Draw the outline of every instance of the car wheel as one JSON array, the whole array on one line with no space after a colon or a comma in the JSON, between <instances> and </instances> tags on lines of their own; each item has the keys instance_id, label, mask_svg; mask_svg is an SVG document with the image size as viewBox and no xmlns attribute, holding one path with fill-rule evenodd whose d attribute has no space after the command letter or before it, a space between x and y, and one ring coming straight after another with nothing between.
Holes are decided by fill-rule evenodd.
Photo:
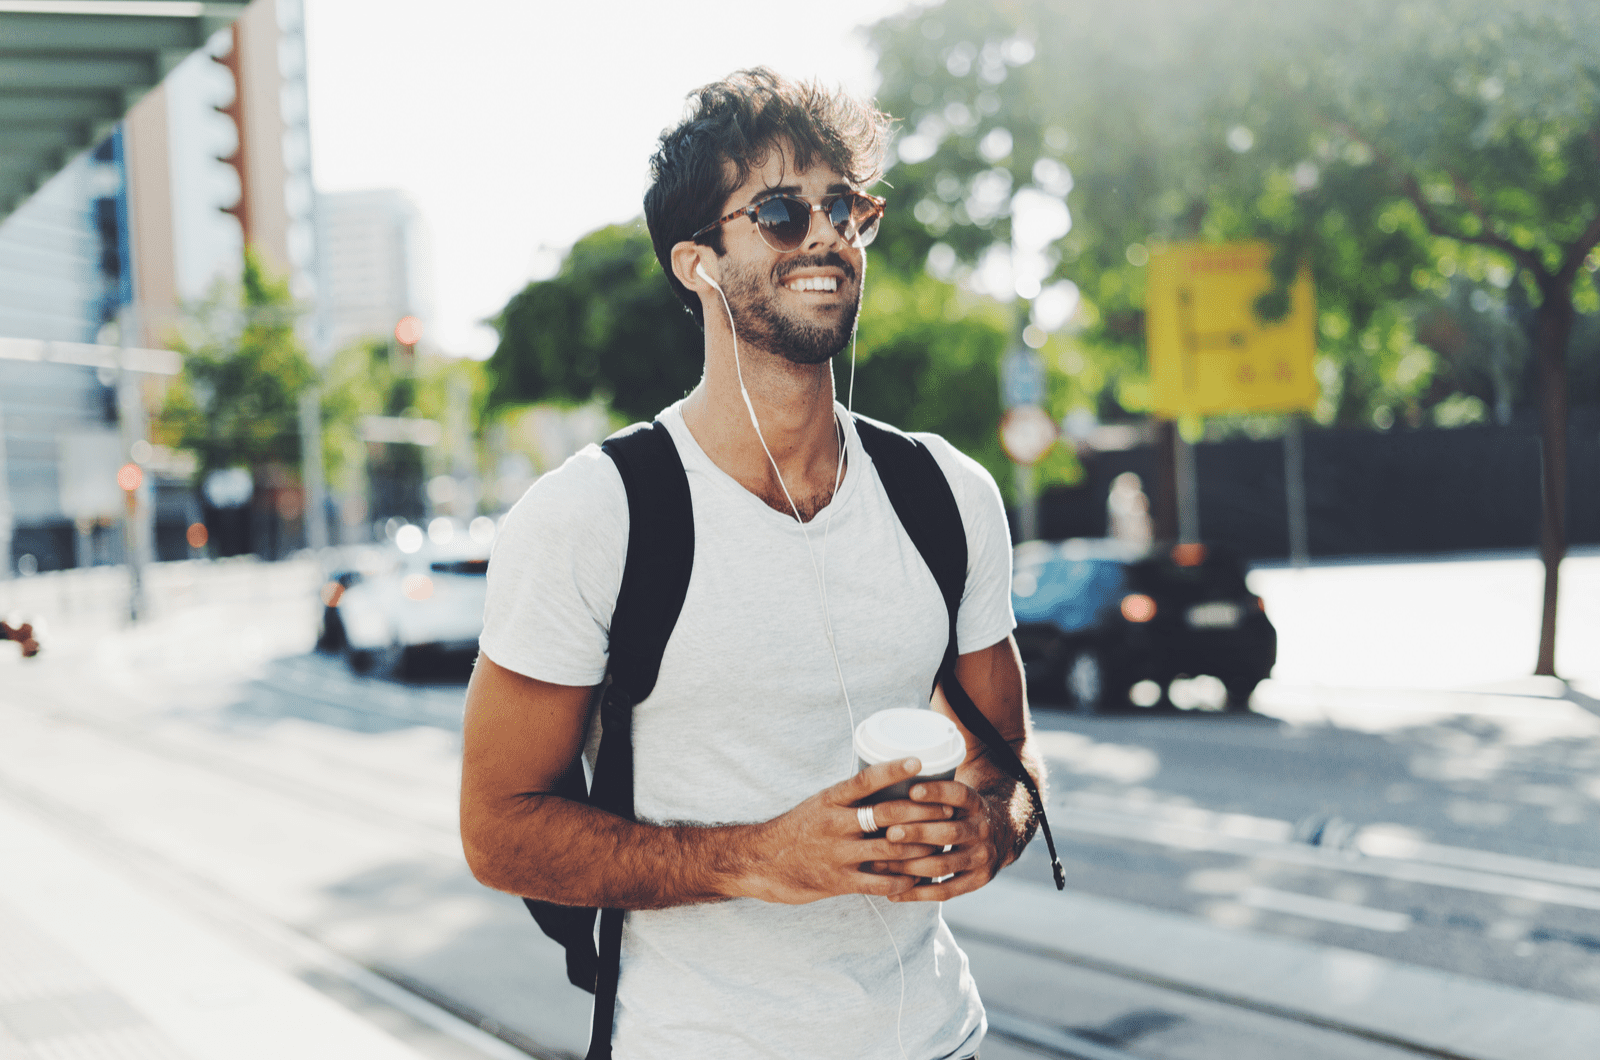
<instances>
[{"instance_id":1,"label":"car wheel","mask_svg":"<svg viewBox=\"0 0 1600 1060\"><path fill-rule=\"evenodd\" d=\"M363 676L382 678L403 677L406 663L406 650L397 644L387 648L373 649L349 649L346 654L346 661L352 671Z\"/></svg>"},{"instance_id":2,"label":"car wheel","mask_svg":"<svg viewBox=\"0 0 1600 1060\"><path fill-rule=\"evenodd\" d=\"M1099 652L1090 647L1076 650L1069 655L1063 670L1063 688L1068 703L1075 712L1086 714L1095 712L1105 702L1107 675Z\"/></svg>"},{"instance_id":3,"label":"car wheel","mask_svg":"<svg viewBox=\"0 0 1600 1060\"><path fill-rule=\"evenodd\" d=\"M1230 712L1248 712L1250 708L1250 699L1253 692L1260 679L1256 678L1228 681L1224 682L1226 691L1226 710Z\"/></svg>"}]
</instances>

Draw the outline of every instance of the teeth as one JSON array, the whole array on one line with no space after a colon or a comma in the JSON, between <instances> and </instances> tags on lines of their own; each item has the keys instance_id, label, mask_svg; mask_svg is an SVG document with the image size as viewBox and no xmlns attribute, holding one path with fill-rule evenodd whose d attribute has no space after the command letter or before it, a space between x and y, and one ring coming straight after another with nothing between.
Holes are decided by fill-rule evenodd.
<instances>
[{"instance_id":1,"label":"teeth","mask_svg":"<svg viewBox=\"0 0 1600 1060\"><path fill-rule=\"evenodd\" d=\"M838 282L835 277L803 277L790 281L785 285L788 289L796 291L810 291L833 292L837 290Z\"/></svg>"}]
</instances>

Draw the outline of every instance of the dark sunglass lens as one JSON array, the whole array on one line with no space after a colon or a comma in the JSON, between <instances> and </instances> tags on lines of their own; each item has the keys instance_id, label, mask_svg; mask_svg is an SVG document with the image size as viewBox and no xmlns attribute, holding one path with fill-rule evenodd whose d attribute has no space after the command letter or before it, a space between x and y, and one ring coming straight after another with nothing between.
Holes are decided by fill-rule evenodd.
<instances>
[{"instance_id":1,"label":"dark sunglass lens","mask_svg":"<svg viewBox=\"0 0 1600 1060\"><path fill-rule=\"evenodd\" d=\"M869 245L875 238L878 233L881 215L871 212L864 221L858 224L856 239L856 244L861 247Z\"/></svg>"},{"instance_id":2,"label":"dark sunglass lens","mask_svg":"<svg viewBox=\"0 0 1600 1060\"><path fill-rule=\"evenodd\" d=\"M833 204L830 214L830 219L841 234L848 239L853 237L857 245L864 246L871 242L877 232L879 215L872 201L863 195L851 193L843 196Z\"/></svg>"},{"instance_id":3,"label":"dark sunglass lens","mask_svg":"<svg viewBox=\"0 0 1600 1060\"><path fill-rule=\"evenodd\" d=\"M807 204L788 197L775 197L764 202L758 207L756 221L774 248L786 251L796 249L804 241L809 229L810 210Z\"/></svg>"},{"instance_id":4,"label":"dark sunglass lens","mask_svg":"<svg viewBox=\"0 0 1600 1060\"><path fill-rule=\"evenodd\" d=\"M843 195L833 201L828 211L829 222L838 230L841 235L848 236L850 223L856 212L855 196L849 195Z\"/></svg>"}]
</instances>

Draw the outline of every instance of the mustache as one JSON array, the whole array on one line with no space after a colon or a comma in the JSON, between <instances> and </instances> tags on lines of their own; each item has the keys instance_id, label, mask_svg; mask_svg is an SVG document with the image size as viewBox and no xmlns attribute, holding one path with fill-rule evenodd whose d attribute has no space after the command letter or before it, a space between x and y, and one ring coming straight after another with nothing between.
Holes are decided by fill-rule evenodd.
<instances>
[{"instance_id":1,"label":"mustache","mask_svg":"<svg viewBox=\"0 0 1600 1060\"><path fill-rule=\"evenodd\" d=\"M848 280L855 281L856 271L849 262L836 252L830 252L826 254L798 257L785 263L783 268L777 273L777 278L780 282L790 274L801 269L830 267L837 268L843 272Z\"/></svg>"}]
</instances>

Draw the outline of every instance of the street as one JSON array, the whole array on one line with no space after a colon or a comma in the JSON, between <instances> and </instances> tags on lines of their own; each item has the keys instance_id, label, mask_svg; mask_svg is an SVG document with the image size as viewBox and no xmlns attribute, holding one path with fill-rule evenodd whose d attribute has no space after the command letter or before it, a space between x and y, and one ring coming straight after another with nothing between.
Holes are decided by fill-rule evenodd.
<instances>
[{"instance_id":1,"label":"street","mask_svg":"<svg viewBox=\"0 0 1600 1060\"><path fill-rule=\"evenodd\" d=\"M1378 958L1385 968L1452 974L1515 997L1546 998L1581 1017L1600 1000L1600 703L1576 646L1600 642L1600 557L1568 560L1561 662L1574 684L1526 679L1535 614L1510 605L1463 610L1446 589L1492 583L1506 600L1538 589L1522 559L1258 571L1251 575L1284 639L1279 668L1247 717L1187 710L1159 716L1081 717L1036 702L1035 719L1052 778L1051 815L1073 902L1159 925L1168 913L1227 939ZM542 938L517 899L478 886L463 864L455 824L463 663L401 681L357 678L335 657L312 652L320 570L300 562L155 572L152 618L130 628L94 601L115 595L10 582L4 607L53 612L47 652L28 662L0 652L0 810L40 823L192 909L427 1056L471 1057L510 1047L545 1058L583 1055L590 999L566 983L558 949ZM1447 1050L1425 1035L1299 1010L1228 981L1198 983L1114 952L1090 952L1042 923L993 921L993 910L962 898L947 909L992 1013L985 1060L1033 1055L1125 1058L1490 1056ZM1035 842L994 893L1053 896L1042 842ZM1386 604L1357 624L1337 601L1379 581L1390 599L1419 601L1406 615Z\"/></svg>"}]
</instances>

